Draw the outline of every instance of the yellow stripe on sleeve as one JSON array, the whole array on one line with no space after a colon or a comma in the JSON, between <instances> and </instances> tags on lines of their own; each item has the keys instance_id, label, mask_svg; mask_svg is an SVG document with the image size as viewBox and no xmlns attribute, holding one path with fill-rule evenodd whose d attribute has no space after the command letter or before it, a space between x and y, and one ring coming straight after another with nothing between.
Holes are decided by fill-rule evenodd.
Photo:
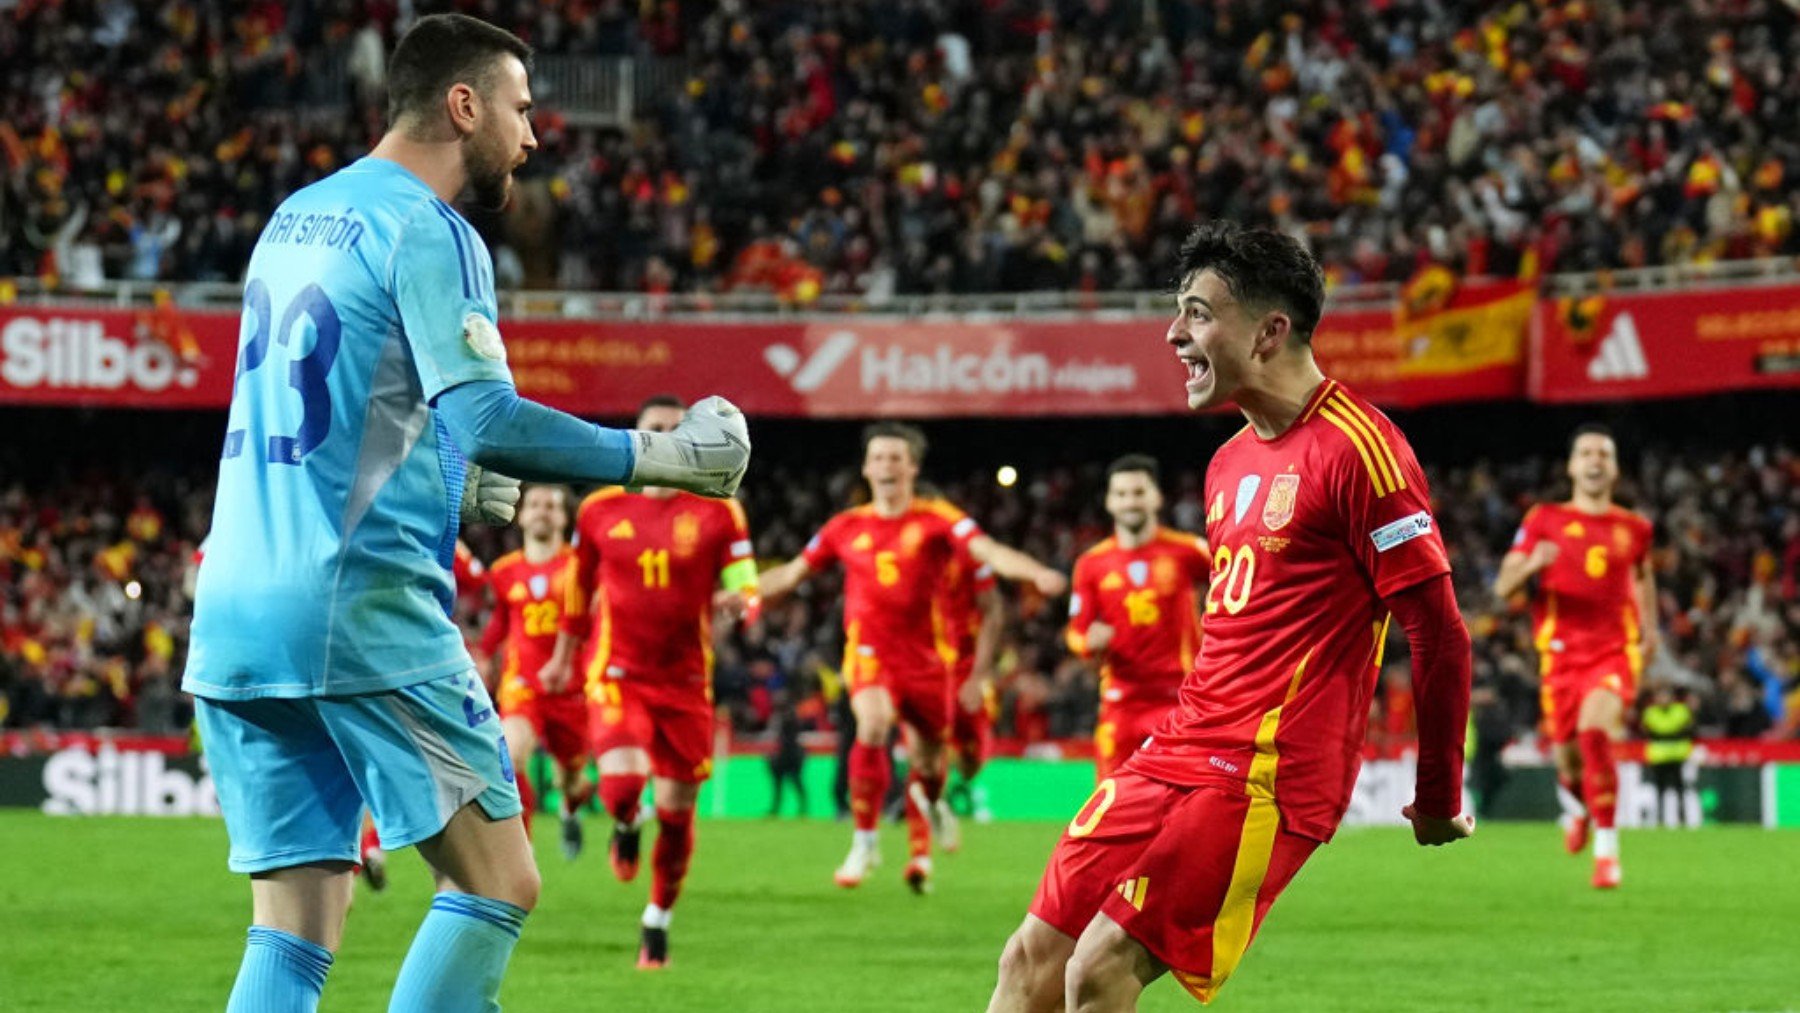
<instances>
[{"instance_id":1,"label":"yellow stripe on sleeve","mask_svg":"<svg viewBox=\"0 0 1800 1013\"><path fill-rule=\"evenodd\" d=\"M1344 419L1329 408L1322 408L1319 415L1341 430L1347 436L1362 458L1371 480L1378 498L1385 497L1389 491L1383 480L1382 475L1359 433Z\"/></svg>"},{"instance_id":2,"label":"yellow stripe on sleeve","mask_svg":"<svg viewBox=\"0 0 1800 1013\"><path fill-rule=\"evenodd\" d=\"M1405 476L1392 449L1381 430L1361 408L1340 393L1332 396L1333 405L1355 420L1359 421L1371 440L1371 444L1377 455L1390 470L1393 490L1402 490L1407 488Z\"/></svg>"}]
</instances>

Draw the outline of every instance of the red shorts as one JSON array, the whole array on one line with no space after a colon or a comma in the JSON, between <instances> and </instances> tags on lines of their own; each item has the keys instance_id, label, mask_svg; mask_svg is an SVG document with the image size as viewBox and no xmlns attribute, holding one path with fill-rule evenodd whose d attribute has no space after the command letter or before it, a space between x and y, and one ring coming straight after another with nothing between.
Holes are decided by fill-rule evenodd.
<instances>
[{"instance_id":1,"label":"red shorts","mask_svg":"<svg viewBox=\"0 0 1800 1013\"><path fill-rule=\"evenodd\" d=\"M589 684L588 704L595 757L617 748L636 748L648 751L654 776L694 785L710 778L715 716L709 694L694 686L668 686L601 678Z\"/></svg>"},{"instance_id":2,"label":"red shorts","mask_svg":"<svg viewBox=\"0 0 1800 1013\"><path fill-rule=\"evenodd\" d=\"M560 765L571 766L584 762L587 756L588 716L584 694L580 690L547 695L522 675L516 675L503 680L496 706L502 719L517 716L526 719L531 725L539 743Z\"/></svg>"},{"instance_id":3,"label":"red shorts","mask_svg":"<svg viewBox=\"0 0 1800 1013\"><path fill-rule=\"evenodd\" d=\"M1555 665L1544 675L1541 688L1542 729L1551 742L1562 743L1573 740L1577 734L1580 709L1587 696L1595 690L1605 690L1616 695L1628 706L1634 701L1636 690L1636 668L1630 656L1622 654L1578 667Z\"/></svg>"},{"instance_id":4,"label":"red shorts","mask_svg":"<svg viewBox=\"0 0 1800 1013\"><path fill-rule=\"evenodd\" d=\"M990 752L991 746L995 704L993 690L990 686L985 692L982 704L973 710L966 709L958 703L953 703L949 745L966 759L978 764L984 761Z\"/></svg>"},{"instance_id":5,"label":"red shorts","mask_svg":"<svg viewBox=\"0 0 1800 1013\"><path fill-rule=\"evenodd\" d=\"M945 677L914 677L887 679L885 686L894 703L898 719L908 725L921 737L938 742L949 742L952 732L952 712L960 709L953 706L946 692Z\"/></svg>"},{"instance_id":6,"label":"red shorts","mask_svg":"<svg viewBox=\"0 0 1800 1013\"><path fill-rule=\"evenodd\" d=\"M1284 830L1276 802L1211 787L1180 787L1127 771L1103 782L1078 812L1056 848L1029 911L1070 938L1077 938L1097 913L1104 913L1172 970L1176 979L1202 1002L1210 1002L1236 968L1270 906L1318 845L1318 841Z\"/></svg>"},{"instance_id":7,"label":"red shorts","mask_svg":"<svg viewBox=\"0 0 1800 1013\"><path fill-rule=\"evenodd\" d=\"M1123 701L1115 703L1102 702L1095 731L1096 783L1109 777L1134 754L1153 730L1176 706L1177 700L1171 699L1164 702Z\"/></svg>"}]
</instances>

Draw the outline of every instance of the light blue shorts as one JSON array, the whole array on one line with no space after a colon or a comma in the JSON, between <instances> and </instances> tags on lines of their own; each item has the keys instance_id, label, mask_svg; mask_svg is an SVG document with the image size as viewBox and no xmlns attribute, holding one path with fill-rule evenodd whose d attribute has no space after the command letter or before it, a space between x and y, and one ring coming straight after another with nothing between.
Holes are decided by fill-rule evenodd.
<instances>
[{"instance_id":1,"label":"light blue shorts","mask_svg":"<svg viewBox=\"0 0 1800 1013\"><path fill-rule=\"evenodd\" d=\"M383 848L398 849L435 836L461 807L476 801L491 820L511 817L522 811L500 722L484 685L472 672L369 695L233 701L196 699L196 712L202 743L231 841L229 868L250 874L321 861L357 862L362 809L371 810Z\"/></svg>"}]
</instances>

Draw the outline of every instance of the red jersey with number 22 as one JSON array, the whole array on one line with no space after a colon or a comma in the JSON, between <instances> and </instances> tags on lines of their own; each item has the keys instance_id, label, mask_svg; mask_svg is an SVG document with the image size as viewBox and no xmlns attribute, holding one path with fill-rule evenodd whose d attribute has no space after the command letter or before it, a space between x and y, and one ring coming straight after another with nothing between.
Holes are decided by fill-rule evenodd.
<instances>
[{"instance_id":1,"label":"red jersey with number 22","mask_svg":"<svg viewBox=\"0 0 1800 1013\"><path fill-rule=\"evenodd\" d=\"M1195 669L1182 684L1179 706L1124 769L1177 785L1213 784L1276 800L1287 830L1320 840L1329 839L1348 805L1355 779L1389 613L1381 599L1450 570L1431 510L1425 478L1402 434L1383 414L1330 379L1316 390L1294 424L1271 441L1243 429L1214 454L1206 476L1207 537L1213 551L1210 585L1204 603L1204 637Z\"/></svg>"},{"instance_id":2,"label":"red jersey with number 22","mask_svg":"<svg viewBox=\"0 0 1800 1013\"><path fill-rule=\"evenodd\" d=\"M480 645L484 653L492 654L504 647L501 692L507 692L512 680L522 678L532 691L540 691L539 672L554 652L563 607L565 574L573 552L562 546L548 559L533 564L521 551L510 552L495 562L487 572L487 582L492 589L496 603ZM565 692L579 692L579 685L565 688Z\"/></svg>"}]
</instances>

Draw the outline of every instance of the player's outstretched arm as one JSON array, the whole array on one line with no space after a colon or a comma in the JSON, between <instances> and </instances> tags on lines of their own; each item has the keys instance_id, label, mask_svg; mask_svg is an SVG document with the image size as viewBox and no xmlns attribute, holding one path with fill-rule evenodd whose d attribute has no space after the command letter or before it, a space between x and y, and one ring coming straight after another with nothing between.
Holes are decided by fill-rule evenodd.
<instances>
[{"instance_id":1,"label":"player's outstretched arm","mask_svg":"<svg viewBox=\"0 0 1800 1013\"><path fill-rule=\"evenodd\" d=\"M474 464L529 481L574 481L664 486L716 497L733 495L749 463L750 445L742 413L722 398L705 398L689 409L682 423L669 433L608 429L520 397L510 383L494 380L478 380L449 387L433 402L458 448Z\"/></svg>"},{"instance_id":2,"label":"player's outstretched arm","mask_svg":"<svg viewBox=\"0 0 1800 1013\"><path fill-rule=\"evenodd\" d=\"M1555 543L1547 540L1536 543L1529 552L1516 549L1510 551L1504 556L1492 589L1496 597L1503 601L1525 586L1526 582L1549 566L1556 559L1558 547Z\"/></svg>"},{"instance_id":3,"label":"player's outstretched arm","mask_svg":"<svg viewBox=\"0 0 1800 1013\"><path fill-rule=\"evenodd\" d=\"M1068 582L1064 575L1026 553L1003 544L984 533L972 538L968 544L969 551L979 561L989 566L1000 576L1011 580L1031 583L1043 594L1049 597L1059 596L1067 590Z\"/></svg>"},{"instance_id":4,"label":"player's outstretched arm","mask_svg":"<svg viewBox=\"0 0 1800 1013\"><path fill-rule=\"evenodd\" d=\"M1474 819L1462 813L1462 771L1472 668L1471 641L1457 606L1449 573L1440 573L1383 599L1406 634L1412 651L1413 685L1419 735L1417 781L1414 801L1402 813L1413 825L1416 842L1422 845L1440 845L1473 835Z\"/></svg>"},{"instance_id":5,"label":"player's outstretched arm","mask_svg":"<svg viewBox=\"0 0 1800 1013\"><path fill-rule=\"evenodd\" d=\"M757 596L764 605L771 604L791 594L812 572L810 563L802 556L761 573L757 582Z\"/></svg>"}]
</instances>

